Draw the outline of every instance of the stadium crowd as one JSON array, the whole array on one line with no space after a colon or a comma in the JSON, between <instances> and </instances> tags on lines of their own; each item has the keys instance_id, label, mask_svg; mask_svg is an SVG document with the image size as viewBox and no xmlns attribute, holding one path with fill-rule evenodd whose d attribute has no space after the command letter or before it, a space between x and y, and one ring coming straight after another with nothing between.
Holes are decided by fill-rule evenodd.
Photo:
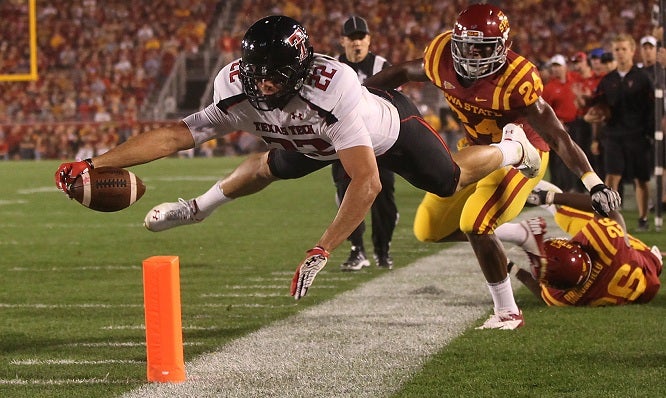
<instances>
[{"instance_id":1,"label":"stadium crowd","mask_svg":"<svg viewBox=\"0 0 666 398\"><path fill-rule=\"evenodd\" d=\"M37 3L39 80L31 82L0 82L0 159L74 158L81 151L101 152L160 123L169 123L173 121L139 121L138 110L167 75L177 54L183 52L196 52L204 42L206 31L222 2L211 0L164 0L127 2L119 0L50 0ZM256 20L268 14L277 13L288 15L302 22L315 39L315 51L332 55L340 52L338 27L352 14L365 16L373 31L373 52L384 55L393 63L420 57L426 43L440 32L449 29L456 16L471 1L455 0L446 2L355 0L323 1L287 0L276 5L273 0L241 1L232 25L225 27L218 41L220 51L237 51L242 34ZM650 3L646 0L618 0L601 4L590 0L568 0L554 4L541 0L493 1L510 16L512 48L540 66L546 76L548 61L556 54L572 55L600 48L608 50L613 37L621 33L629 34L637 40L652 31L650 23ZM26 73L29 69L27 2L0 2L0 11L5 22L0 28L0 74ZM424 85L412 84L404 89L415 101L437 110L442 102ZM450 121L442 117L444 126L453 131ZM230 148L235 143L219 143ZM232 149L217 153L235 153Z\"/></svg>"},{"instance_id":2,"label":"stadium crowd","mask_svg":"<svg viewBox=\"0 0 666 398\"><path fill-rule=\"evenodd\" d=\"M72 158L80 150L101 151L150 127L138 121L138 111L150 92L159 85L168 74L177 54L181 52L196 52L204 39L208 23L217 5L218 1L168 0L127 2L118 0L50 0L37 3L37 62L39 77L35 82L0 82L0 157L13 159ZM29 70L28 1L0 3L0 11L5 22L0 27L0 47L4 56L0 60L0 75L26 74Z\"/></svg>"}]
</instances>

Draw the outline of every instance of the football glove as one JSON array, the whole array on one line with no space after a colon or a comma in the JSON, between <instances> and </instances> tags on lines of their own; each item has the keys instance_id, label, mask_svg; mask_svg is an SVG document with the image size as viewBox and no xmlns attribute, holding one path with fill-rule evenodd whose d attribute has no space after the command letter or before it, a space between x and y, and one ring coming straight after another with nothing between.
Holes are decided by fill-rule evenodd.
<instances>
[{"instance_id":1,"label":"football glove","mask_svg":"<svg viewBox=\"0 0 666 398\"><path fill-rule=\"evenodd\" d=\"M306 257L297 268L291 283L290 294L297 300L305 296L309 288L312 284L318 272L321 271L326 264L329 256L329 252L319 246L317 246L307 251Z\"/></svg>"},{"instance_id":2,"label":"football glove","mask_svg":"<svg viewBox=\"0 0 666 398\"><path fill-rule=\"evenodd\" d=\"M552 198L555 192L538 189L534 189L528 196L527 200L525 205L529 207L539 206L547 204L552 204ZM548 202L548 197L550 193L550 202Z\"/></svg>"},{"instance_id":3,"label":"football glove","mask_svg":"<svg viewBox=\"0 0 666 398\"><path fill-rule=\"evenodd\" d=\"M596 184L590 191L592 206L596 212L605 217L608 215L611 210L618 210L621 205L621 198L618 192L614 191L604 184Z\"/></svg>"},{"instance_id":4,"label":"football glove","mask_svg":"<svg viewBox=\"0 0 666 398\"><path fill-rule=\"evenodd\" d=\"M93 161L89 158L84 160L75 162L62 163L55 173L55 181L57 188L61 190L71 198L70 189L72 185L78 176L94 168Z\"/></svg>"}]
</instances>

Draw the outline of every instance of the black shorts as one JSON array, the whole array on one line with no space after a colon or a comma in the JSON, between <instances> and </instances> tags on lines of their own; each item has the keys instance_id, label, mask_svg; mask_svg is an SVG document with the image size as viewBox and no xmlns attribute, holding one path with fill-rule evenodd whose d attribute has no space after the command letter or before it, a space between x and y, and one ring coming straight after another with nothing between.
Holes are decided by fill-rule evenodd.
<instances>
[{"instance_id":1,"label":"black shorts","mask_svg":"<svg viewBox=\"0 0 666 398\"><path fill-rule=\"evenodd\" d=\"M630 137L605 137L603 140L603 150L606 174L620 175L627 179L637 179L640 181L649 181L651 176L652 167L650 159L652 148L648 139L645 137L628 136Z\"/></svg>"},{"instance_id":2,"label":"black shorts","mask_svg":"<svg viewBox=\"0 0 666 398\"><path fill-rule=\"evenodd\" d=\"M448 147L440 135L425 122L415 105L404 95L394 90L385 91L369 88L371 93L382 97L390 101L398 110L401 122L398 139L388 151L376 158L378 165L393 171L416 187L443 197L452 195L457 187L460 176L460 168L454 162ZM287 151L280 149L274 149L270 151L268 161L271 172L275 177L282 179L290 179L299 178L318 170L333 162L312 159L298 152Z\"/></svg>"}]
</instances>

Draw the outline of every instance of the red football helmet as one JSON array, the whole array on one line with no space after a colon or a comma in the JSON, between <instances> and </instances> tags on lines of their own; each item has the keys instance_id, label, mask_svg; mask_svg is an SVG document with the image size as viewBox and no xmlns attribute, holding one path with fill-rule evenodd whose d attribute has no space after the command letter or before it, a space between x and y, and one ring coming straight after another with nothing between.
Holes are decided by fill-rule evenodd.
<instances>
[{"instance_id":1,"label":"red football helmet","mask_svg":"<svg viewBox=\"0 0 666 398\"><path fill-rule=\"evenodd\" d=\"M587 281L591 273L592 265L589 255L583 249L579 243L561 238L552 238L544 241L542 256L539 261L532 261L532 274L535 279L544 284L555 289L566 290L581 286Z\"/></svg>"},{"instance_id":2,"label":"red football helmet","mask_svg":"<svg viewBox=\"0 0 666 398\"><path fill-rule=\"evenodd\" d=\"M465 78L473 80L488 76L498 71L506 62L506 56L508 48L508 37L510 29L508 18L499 8L488 4L473 4L459 14L454 26L452 38L452 53L455 71Z\"/></svg>"}]
</instances>

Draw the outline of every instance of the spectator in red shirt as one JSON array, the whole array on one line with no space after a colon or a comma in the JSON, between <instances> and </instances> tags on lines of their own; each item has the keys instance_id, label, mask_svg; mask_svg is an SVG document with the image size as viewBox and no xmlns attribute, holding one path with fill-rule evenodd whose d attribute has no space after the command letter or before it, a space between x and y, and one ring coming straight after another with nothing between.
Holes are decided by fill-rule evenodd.
<instances>
[{"instance_id":1,"label":"spectator in red shirt","mask_svg":"<svg viewBox=\"0 0 666 398\"><path fill-rule=\"evenodd\" d=\"M550 65L551 79L545 84L542 96L547 103L552 107L555 113L572 137L572 139L577 136L571 132L576 128L575 122L577 117L578 111L576 104L576 98L573 87L576 82L575 76L567 69L566 60L563 55L557 54L551 58ZM549 168L552 182L566 192L578 189L577 184L578 179L567 167L557 154L551 151L549 163Z\"/></svg>"},{"instance_id":2,"label":"spectator in red shirt","mask_svg":"<svg viewBox=\"0 0 666 398\"><path fill-rule=\"evenodd\" d=\"M578 108L577 121L578 129L575 131L580 135L573 140L579 144L586 154L594 169L600 176L604 175L603 159L597 135L599 128L597 124L592 125L584 120L584 115L588 111L589 107L585 105L587 100L591 99L602 76L596 73L591 67L590 61L584 52L577 52L571 59L571 69L576 75L576 82L573 86L574 93L576 96L576 105Z\"/></svg>"}]
</instances>

